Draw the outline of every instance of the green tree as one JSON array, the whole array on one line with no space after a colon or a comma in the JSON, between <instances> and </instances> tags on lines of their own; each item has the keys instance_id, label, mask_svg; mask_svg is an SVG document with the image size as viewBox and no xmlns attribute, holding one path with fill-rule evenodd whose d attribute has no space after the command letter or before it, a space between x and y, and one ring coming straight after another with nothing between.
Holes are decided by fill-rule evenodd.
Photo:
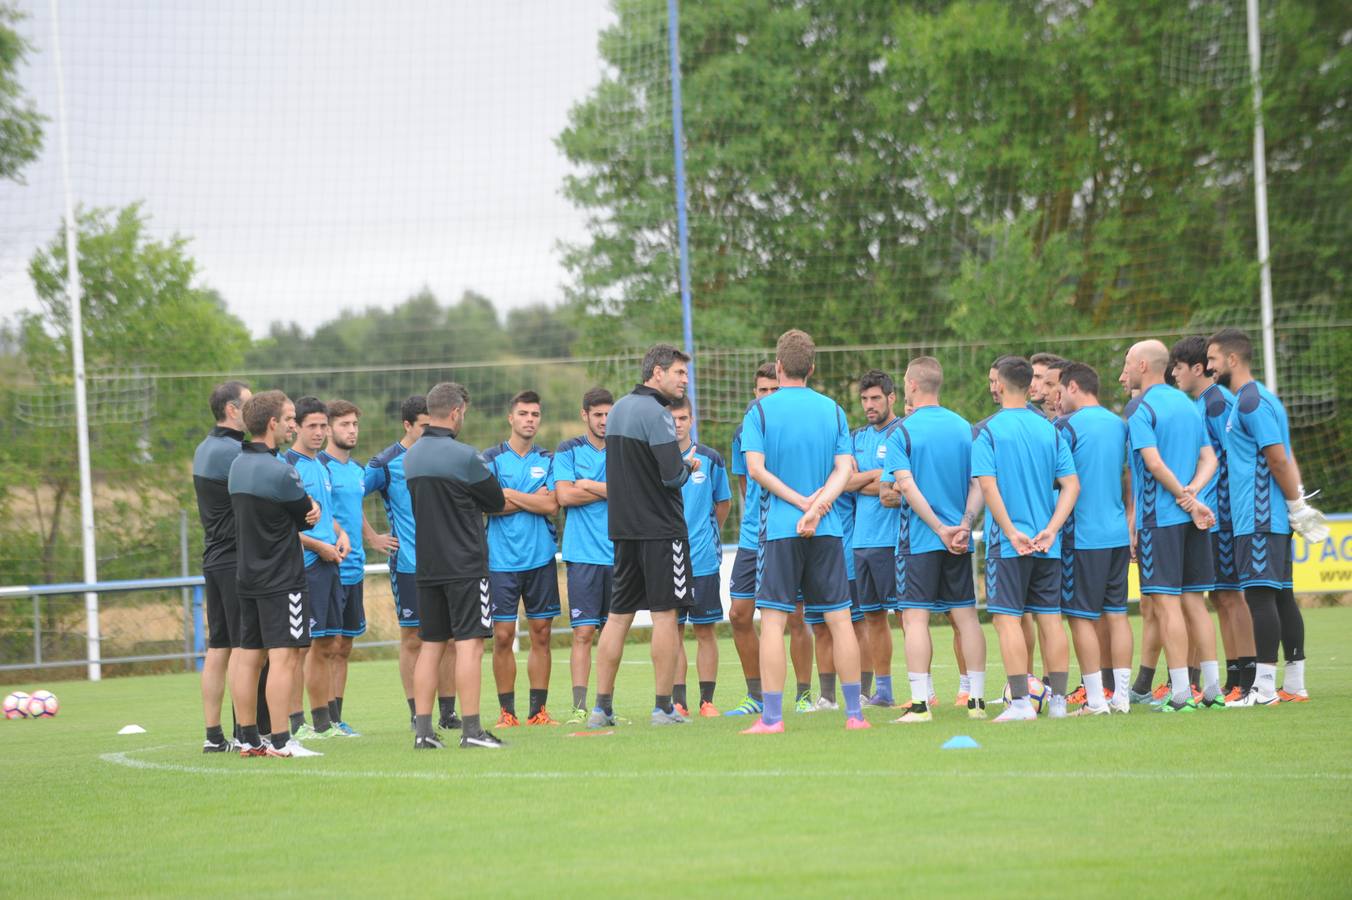
<instances>
[{"instance_id":1,"label":"green tree","mask_svg":"<svg viewBox=\"0 0 1352 900\"><path fill-rule=\"evenodd\" d=\"M25 97L15 75L31 48L11 26L21 18L21 14L7 3L0 3L0 179L20 181L23 167L35 160L41 148L43 119L31 100Z\"/></svg>"}]
</instances>

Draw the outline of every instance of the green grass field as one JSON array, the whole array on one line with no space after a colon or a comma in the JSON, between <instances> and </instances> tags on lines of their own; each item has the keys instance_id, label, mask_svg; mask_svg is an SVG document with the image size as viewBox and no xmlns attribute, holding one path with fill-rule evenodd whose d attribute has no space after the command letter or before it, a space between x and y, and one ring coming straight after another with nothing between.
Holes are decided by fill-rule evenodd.
<instances>
[{"instance_id":1,"label":"green grass field","mask_svg":"<svg viewBox=\"0 0 1352 900\"><path fill-rule=\"evenodd\" d=\"M1348 896L1352 868L1352 609L1307 610L1311 704L1176 716L1147 713L1002 727L968 720L950 704L957 679L941 628L935 673L942 705L932 726L894 726L880 709L869 732L845 733L840 714L790 715L785 736L739 737L745 719L724 718L657 730L645 724L652 693L646 646L630 646L617 693L617 712L635 720L610 736L572 737L568 728L509 730L504 752L414 753L393 661L354 664L344 711L366 737L313 744L323 759L275 760L202 755L197 680L188 674L55 684L63 709L52 721L0 721L0 751L6 783L0 896L275 895L773 895L952 894L998 896ZM718 701L731 707L743 687L731 644L724 644ZM567 697L566 654L555 650L555 712ZM946 738L973 735L980 750L940 750ZM133 721L148 729L145 735L118 736L117 729ZM524 700L524 659L517 694Z\"/></svg>"}]
</instances>

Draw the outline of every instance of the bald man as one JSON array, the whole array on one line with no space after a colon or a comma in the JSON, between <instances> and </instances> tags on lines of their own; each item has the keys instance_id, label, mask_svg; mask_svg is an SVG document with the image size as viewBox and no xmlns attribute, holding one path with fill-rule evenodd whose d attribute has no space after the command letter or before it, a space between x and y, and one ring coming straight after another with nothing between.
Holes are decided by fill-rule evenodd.
<instances>
[{"instance_id":1,"label":"bald man","mask_svg":"<svg viewBox=\"0 0 1352 900\"><path fill-rule=\"evenodd\" d=\"M1148 340L1133 345L1126 355L1120 380L1128 391L1141 390L1141 400L1127 422L1135 512L1132 534L1143 595L1150 597L1156 608L1173 694L1158 707L1163 712L1193 712L1200 708L1222 708L1225 702L1220 696L1214 625L1204 604L1203 594L1214 588L1215 575L1208 531L1215 520L1213 513L1198 497L1217 470L1217 459L1205 433L1204 424L1195 404L1185 393L1164 383L1170 355L1162 341ZM1201 707L1193 698L1188 673L1189 636L1201 651L1202 689Z\"/></svg>"}]
</instances>

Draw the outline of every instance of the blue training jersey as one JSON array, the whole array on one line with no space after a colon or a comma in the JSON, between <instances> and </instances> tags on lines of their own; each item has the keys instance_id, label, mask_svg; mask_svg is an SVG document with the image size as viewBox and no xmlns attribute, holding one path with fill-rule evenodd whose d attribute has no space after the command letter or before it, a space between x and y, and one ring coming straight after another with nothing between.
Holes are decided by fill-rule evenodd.
<instances>
[{"instance_id":1,"label":"blue training jersey","mask_svg":"<svg viewBox=\"0 0 1352 900\"><path fill-rule=\"evenodd\" d=\"M692 574L698 577L718 572L721 564L721 541L715 507L719 503L730 500L731 495L726 466L720 453L706 445L695 443L682 455L686 458L699 457L700 469L693 471L682 487L684 514L689 539Z\"/></svg>"},{"instance_id":2,"label":"blue training jersey","mask_svg":"<svg viewBox=\"0 0 1352 900\"><path fill-rule=\"evenodd\" d=\"M1236 393L1226 433L1228 460L1230 511L1234 534L1243 535L1258 533L1289 534L1291 530L1284 496L1272 476L1263 452L1264 448L1281 444L1289 459L1291 452L1288 418L1282 402L1264 386L1252 380Z\"/></svg>"},{"instance_id":3,"label":"blue training jersey","mask_svg":"<svg viewBox=\"0 0 1352 900\"><path fill-rule=\"evenodd\" d=\"M973 477L994 476L1012 525L1030 538L1047 526L1055 509L1057 495L1056 478L1075 474L1074 462L1068 446L1051 422L1040 413L1026 408L1005 408L976 426L971 463ZM985 523L987 558L1013 558L1019 555L996 524L988 508ZM1059 533L1047 552L1033 553L1037 557L1060 558L1060 537Z\"/></svg>"},{"instance_id":4,"label":"blue training jersey","mask_svg":"<svg viewBox=\"0 0 1352 900\"><path fill-rule=\"evenodd\" d=\"M311 458L291 448L285 455L286 462L293 466L301 477L305 490L320 506L320 517L314 526L302 533L330 545L336 543L336 531L334 527L334 503L331 483L328 469L318 457ZM304 564L307 569L319 560L318 554L308 549L304 549Z\"/></svg>"},{"instance_id":5,"label":"blue training jersey","mask_svg":"<svg viewBox=\"0 0 1352 900\"><path fill-rule=\"evenodd\" d=\"M833 505L834 512L840 517L842 529L842 545L844 554L846 575L849 581L854 581L856 577L854 554L856 530L854 525L856 509L856 493L843 492Z\"/></svg>"},{"instance_id":6,"label":"blue training jersey","mask_svg":"<svg viewBox=\"0 0 1352 900\"><path fill-rule=\"evenodd\" d=\"M730 468L732 474L745 478L745 493L739 528L738 548L755 551L759 549L759 526L760 485L748 477L744 452L741 445L742 425L738 424L732 436Z\"/></svg>"},{"instance_id":7,"label":"blue training jersey","mask_svg":"<svg viewBox=\"0 0 1352 900\"><path fill-rule=\"evenodd\" d=\"M1195 401L1203 419L1206 435L1217 457L1217 471L1201 494L1202 501L1216 514L1216 524L1212 527L1212 532L1232 532L1232 526L1228 481L1228 462L1225 439L1226 430L1235 398L1228 389L1218 384L1212 384Z\"/></svg>"},{"instance_id":8,"label":"blue training jersey","mask_svg":"<svg viewBox=\"0 0 1352 900\"><path fill-rule=\"evenodd\" d=\"M1187 485L1195 475L1200 451L1206 442L1202 419L1193 400L1180 390L1165 384L1156 384L1147 389L1128 421L1136 523L1137 528L1167 527L1191 522L1191 516L1180 507L1173 495L1162 489L1143 464L1140 450L1152 447L1157 449L1163 462L1182 485Z\"/></svg>"},{"instance_id":9,"label":"blue training jersey","mask_svg":"<svg viewBox=\"0 0 1352 900\"><path fill-rule=\"evenodd\" d=\"M1127 451L1127 425L1119 416L1101 406L1089 406L1058 419L1056 424L1071 452L1081 488L1076 504L1062 532L1062 538L1068 549L1084 550L1126 547L1130 542L1122 488L1122 477Z\"/></svg>"},{"instance_id":10,"label":"blue training jersey","mask_svg":"<svg viewBox=\"0 0 1352 900\"><path fill-rule=\"evenodd\" d=\"M367 464L365 476L365 490L367 494L380 492L391 532L399 542L398 550L390 558L390 571L416 575L416 529L411 499L404 473L405 448L402 443L396 442L370 459Z\"/></svg>"},{"instance_id":11,"label":"blue training jersey","mask_svg":"<svg viewBox=\"0 0 1352 900\"><path fill-rule=\"evenodd\" d=\"M561 556L564 561L609 566L614 564L613 544L609 537L608 502L599 500L586 505L567 508ZM555 452L549 479L549 488L554 489L559 481L574 481L582 479L606 482L606 451L593 446L585 434L561 443Z\"/></svg>"},{"instance_id":12,"label":"blue training jersey","mask_svg":"<svg viewBox=\"0 0 1352 900\"><path fill-rule=\"evenodd\" d=\"M488 516L487 539L490 572L517 572L533 570L553 562L556 546L556 530L551 517L522 510L504 515ZM552 489L549 478L553 456L551 452L532 445L523 457L505 441L483 452L483 459L502 487L529 494L535 493L542 488Z\"/></svg>"},{"instance_id":13,"label":"blue training jersey","mask_svg":"<svg viewBox=\"0 0 1352 900\"><path fill-rule=\"evenodd\" d=\"M350 552L339 564L340 581L346 585L358 584L364 580L364 569L366 558L363 537L363 517L362 506L365 493L365 467L350 457L346 463L341 462L326 452L320 451L319 458L327 468L332 492L334 516L340 526L347 532L351 546Z\"/></svg>"},{"instance_id":14,"label":"blue training jersey","mask_svg":"<svg viewBox=\"0 0 1352 900\"><path fill-rule=\"evenodd\" d=\"M900 508L883 506L878 496L857 492L855 498L854 546L860 548L895 547L900 521ZM895 417L880 428L869 425L857 429L852 436L852 448L860 472L885 469L888 440L901 423L900 417Z\"/></svg>"},{"instance_id":15,"label":"blue training jersey","mask_svg":"<svg viewBox=\"0 0 1352 900\"><path fill-rule=\"evenodd\" d=\"M835 401L807 387L795 386L782 388L754 402L743 420L742 451L764 454L766 469L806 498L824 485L832 473L835 457L853 455L845 413ZM761 499L760 529L766 541L797 537L797 524L803 513L797 507L768 492ZM834 505L821 519L816 531L817 536L842 536L843 523Z\"/></svg>"},{"instance_id":16,"label":"blue training jersey","mask_svg":"<svg viewBox=\"0 0 1352 900\"><path fill-rule=\"evenodd\" d=\"M965 512L971 477L972 427L963 417L941 406L925 406L917 409L892 432L886 443L885 481L894 481L897 471L910 471L916 485L942 523L949 525L958 524ZM941 538L908 506L906 524L894 538L898 554L919 554L946 549Z\"/></svg>"}]
</instances>

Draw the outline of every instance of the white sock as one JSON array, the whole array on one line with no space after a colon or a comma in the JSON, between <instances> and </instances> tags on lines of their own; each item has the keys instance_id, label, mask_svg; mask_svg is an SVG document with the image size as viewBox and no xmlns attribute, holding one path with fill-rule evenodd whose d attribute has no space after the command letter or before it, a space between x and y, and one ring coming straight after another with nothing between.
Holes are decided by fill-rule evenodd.
<instances>
[{"instance_id":1,"label":"white sock","mask_svg":"<svg viewBox=\"0 0 1352 900\"><path fill-rule=\"evenodd\" d=\"M1256 672L1253 687L1261 696L1268 697L1275 695L1276 689L1276 664L1266 664L1259 662L1256 666Z\"/></svg>"},{"instance_id":2,"label":"white sock","mask_svg":"<svg viewBox=\"0 0 1352 900\"><path fill-rule=\"evenodd\" d=\"M1178 703L1184 703L1191 697L1188 667L1178 668L1169 670L1172 693L1172 701Z\"/></svg>"},{"instance_id":3,"label":"white sock","mask_svg":"<svg viewBox=\"0 0 1352 900\"><path fill-rule=\"evenodd\" d=\"M907 674L911 692L911 699L913 703L927 703L929 697L926 686L927 678L925 673L908 672Z\"/></svg>"},{"instance_id":4,"label":"white sock","mask_svg":"<svg viewBox=\"0 0 1352 900\"><path fill-rule=\"evenodd\" d=\"M1208 700L1212 699L1220 694L1219 669L1217 660L1204 660L1199 664L1203 683L1202 688L1204 698Z\"/></svg>"},{"instance_id":5,"label":"white sock","mask_svg":"<svg viewBox=\"0 0 1352 900\"><path fill-rule=\"evenodd\" d=\"M1106 701L1103 691L1102 678L1101 672L1096 671L1091 673L1087 673L1082 676L1086 691L1087 706L1097 709L1105 705Z\"/></svg>"},{"instance_id":6,"label":"white sock","mask_svg":"<svg viewBox=\"0 0 1352 900\"><path fill-rule=\"evenodd\" d=\"M1031 702L1027 696L1025 696L1014 700L1011 705L1011 708L1022 710L1032 711Z\"/></svg>"},{"instance_id":7,"label":"white sock","mask_svg":"<svg viewBox=\"0 0 1352 900\"><path fill-rule=\"evenodd\" d=\"M960 682L959 693L971 693L970 684L970 674L960 673Z\"/></svg>"},{"instance_id":8,"label":"white sock","mask_svg":"<svg viewBox=\"0 0 1352 900\"><path fill-rule=\"evenodd\" d=\"M1115 686L1114 695L1114 699L1120 703L1129 702L1131 678L1131 669L1129 668L1117 668L1113 669Z\"/></svg>"},{"instance_id":9,"label":"white sock","mask_svg":"<svg viewBox=\"0 0 1352 900\"><path fill-rule=\"evenodd\" d=\"M924 698L927 703L931 696L934 696L933 681L932 675L928 673L925 673L925 694Z\"/></svg>"},{"instance_id":10,"label":"white sock","mask_svg":"<svg viewBox=\"0 0 1352 900\"><path fill-rule=\"evenodd\" d=\"M1286 662L1284 669L1283 689L1292 694L1305 690L1304 677L1304 660Z\"/></svg>"},{"instance_id":11,"label":"white sock","mask_svg":"<svg viewBox=\"0 0 1352 900\"><path fill-rule=\"evenodd\" d=\"M970 672L966 677L969 681L969 696L976 699L984 699L985 675L984 671L979 672Z\"/></svg>"}]
</instances>

